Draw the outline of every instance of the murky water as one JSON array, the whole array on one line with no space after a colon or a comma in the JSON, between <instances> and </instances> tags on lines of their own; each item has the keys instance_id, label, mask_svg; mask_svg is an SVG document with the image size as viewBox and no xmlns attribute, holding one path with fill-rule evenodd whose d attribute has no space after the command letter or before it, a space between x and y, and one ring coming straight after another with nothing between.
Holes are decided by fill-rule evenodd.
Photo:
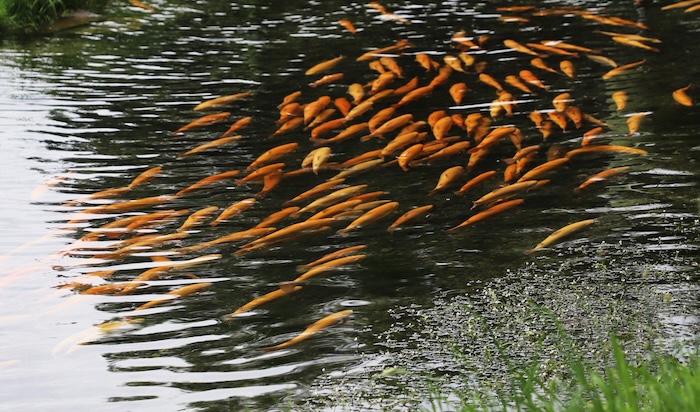
<instances>
[{"instance_id":1,"label":"murky water","mask_svg":"<svg viewBox=\"0 0 700 412\"><path fill-rule=\"evenodd\" d=\"M604 25L572 14L534 17L524 13L499 13L492 2L387 3L386 7L411 23L385 19L365 4L340 2L193 2L159 1L153 14L114 3L105 12L105 19L89 26L25 41L10 38L2 43L0 73L1 160L4 166L1 255L0 398L8 410L91 408L97 410L286 409L327 377L381 365L385 349L399 353L403 345L385 343L390 326L410 321L417 308L431 308L436 296L478 293L482 286L509 273L568 265L565 272L580 279L618 283L634 280L667 293L692 296L697 287L700 151L698 106L685 108L672 101L672 91L698 81L697 15L613 2L590 9L604 15L644 21L652 28L642 33L662 40L659 53L617 44L594 30L636 31ZM515 125L523 131L523 145L543 144L537 163L551 145L579 148L581 135L593 125L556 131L546 142L527 116L532 110L551 110L553 96L569 91L578 107L610 125L600 142L645 149L648 156L620 154L573 157L569 166L550 174L551 183L526 195L524 205L453 234L444 232L472 215L470 203L498 185L513 147L501 143L468 176L494 169L499 174L474 193L461 197L452 194L459 186L428 196L445 168L467 164L465 153L402 172L395 164L347 179L346 184L368 184L367 191L385 190L383 198L398 201L400 214L416 206L434 204L433 213L389 235L385 229L399 213L342 237L330 231L239 256L232 255L242 242L180 255L173 250L249 228L282 207L282 203L338 173L330 170L288 178L234 219L212 228L207 222L179 241L118 259L96 259L94 247L107 247L109 239L77 246L74 242L95 228L122 217L169 209L194 211L210 206L224 207L257 194L262 185L224 182L143 210L76 217L86 206L172 194L212 174L244 169L261 153L277 145L297 141L301 147L282 158L286 171L296 170L312 147L307 130L267 139L277 129L278 105L287 94L300 89L305 104L322 95L345 98L348 84L370 82L377 73L354 59L366 51L407 39L415 46L396 58L406 73L390 87L398 87L416 75L423 86L433 78L414 59L422 51L438 61L457 53L451 38L458 31L490 37L474 58L488 63L486 72L498 80L528 67L551 88L535 95L512 91L520 101L512 118L498 116L493 125ZM528 55L506 50L502 41L511 38L523 44L554 38L596 49L622 64L647 59L645 66L604 82L600 76L610 68L583 57L575 58L576 79L531 68ZM495 91L471 73L455 73L429 96L398 110L423 120L436 109L464 115L481 111L486 116ZM260 307L229 323L219 318L297 276L296 267L337 249L362 244L366 259L315 279L292 295ZM145 270L164 264L153 256L183 261L210 253L222 254L219 259L173 271L125 296L87 295L55 287L70 282L127 283ZM232 113L228 121L175 135L171 132L205 114L191 109L202 100L247 91L254 94L224 108ZM258 349L290 339L316 320L344 309L353 309L352 319L289 349L266 353ZM575 221L594 218L597 223L552 250L529 256L523 255L554 230ZM305 69L341 54L347 57L336 69L346 74L341 81L311 89ZM233 121L251 115L252 124L238 132L244 138L214 150L178 159L180 153L221 136ZM162 166L159 176L113 199L92 200L89 205L65 205L95 192L127 185L144 170ZM174 289L205 281L213 285L198 293L138 312L133 309ZM339 162L386 144L377 138L363 143L355 138L329 146ZM597 171L627 165L630 171L573 196L573 189ZM694 324L697 305L678 305L660 317L670 329L676 323ZM452 101L447 88L459 79L470 87L461 106ZM637 112L650 112L634 136L627 136L626 118ZM184 215L140 233L173 233L186 219ZM628 92L628 106L618 113L610 96L619 89ZM422 343L410 328L390 339ZM354 36L337 24L338 19L350 19L359 30ZM529 17L525 23L498 21L501 14ZM108 279L84 276L100 270L116 270ZM566 6L568 2L548 2L547 9ZM555 56L547 60L554 68L564 58ZM604 266L617 270L588 271Z\"/></svg>"}]
</instances>

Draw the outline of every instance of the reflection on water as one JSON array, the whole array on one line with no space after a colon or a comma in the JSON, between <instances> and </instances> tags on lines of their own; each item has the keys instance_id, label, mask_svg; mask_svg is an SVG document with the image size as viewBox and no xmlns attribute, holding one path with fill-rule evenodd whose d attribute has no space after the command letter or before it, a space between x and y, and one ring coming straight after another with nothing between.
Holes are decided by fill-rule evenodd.
<instances>
[{"instance_id":1,"label":"reflection on water","mask_svg":"<svg viewBox=\"0 0 700 412\"><path fill-rule=\"evenodd\" d=\"M3 221L0 334L3 338L0 395L12 409L82 406L171 410L188 406L267 409L304 396L319 376L324 378L320 395L332 397L336 378L381 370L393 353L408 345L430 345L409 327L396 331L441 293L451 296L474 293L510 271L545 276L549 268L571 265L567 272L595 282L630 282L618 272L589 271L591 265L619 268L634 262L669 277L645 277L641 284L665 293L693 294L698 251L697 107L683 108L674 103L670 93L697 78L697 64L682 64L698 57L686 42L699 31L697 21L655 8L646 9L647 35L663 39L660 53L624 47L592 31L611 28L572 14L528 17L529 22L504 21L494 4L400 4L384 15L362 4L292 2L236 4L215 1L159 5L153 14L112 4L103 22L23 43L8 39L2 47L0 111L3 121L2 158L7 176L2 187L7 216ZM86 207L172 194L210 175L246 168L262 151L297 140L301 147L284 157L285 171L295 170L312 147L307 131L266 139L277 129L278 105L287 94L302 89L305 104L323 95L347 98L350 83L369 83L377 74L354 57L408 38L416 46L395 57L405 74L392 85L398 87L416 75L424 86L433 78L414 59L422 52L437 61L458 53L450 38L461 29L475 36L488 35L484 48L471 54L497 80L526 68L535 71L551 89L534 94L517 92L513 117L498 116L493 125L515 125L524 133L523 145L542 144L537 163L543 163L549 146L579 147L583 129L557 130L546 140L528 117L533 110L552 111L552 97L569 91L579 108L610 125L600 143L643 148L649 156L618 154L573 158L568 166L549 175L550 183L526 194L526 204L451 235L444 231L473 215L470 203L502 182L505 162L515 151L500 143L467 177L493 169L499 175L463 198L448 190L428 196L444 169L467 162L464 154L401 171L395 164L348 178L346 184L368 184L367 192L384 190L383 199L398 201L400 214L415 206L434 204L432 213L388 235L389 218L340 237L334 230L241 255L231 255L244 243L233 243L182 254L177 250L254 226L293 197L338 173L334 169L287 179L236 218L212 228L207 220L181 237L115 260L98 255L130 236L80 238L117 219L170 209L175 214L138 230L139 235L172 234L192 212L214 205L223 208L258 194L262 186L224 181L144 209L78 215ZM508 50L502 42L512 38L523 44L556 38L597 49L622 64L647 58L643 68L604 82L599 77L609 69L593 60L575 59L576 79L533 69L528 55ZM342 248L366 243L366 259L315 278L300 291L266 303L226 323L220 319L245 303L298 276L297 267ZM450 82L462 80L471 88L460 105L453 101L445 86L399 110L424 120L435 110L488 116L496 91L470 71L452 73ZM191 109L203 100L251 90L254 96L227 105L228 123L251 115L251 125L239 131L243 138L214 150L179 159L182 152L219 137L231 123L212 125L174 136L171 132L205 114ZM350 321L327 329L307 341L277 352L261 353L258 348L283 343L320 318L345 309L355 311ZM561 226L590 217L597 223L549 251L530 257L522 254ZM310 89L306 68L339 55L347 56L338 67L345 77L338 82ZM383 148L387 141L352 139L331 145L334 161L343 161L366 151ZM154 179L113 196L76 206L67 203L106 189L124 187L155 165L163 168ZM132 294L88 295L56 286L73 282L79 287L110 285L133 288ZM592 185L576 197L571 191L597 171L630 165L629 172ZM621 2L598 9L602 15L637 20L640 10ZM665 325L686 314L685 324L694 325L694 308L673 307L662 313ZM637 134L626 137L628 114L649 111ZM617 89L628 92L628 106L618 114L610 96ZM167 293L202 281L213 284L191 295ZM445 369L445 358L415 368L433 373ZM142 273L169 266L166 276L135 280ZM359 30L354 36L336 22L349 18ZM136 307L163 297L169 300L143 310ZM205 262L186 263L206 254L220 254ZM562 57L549 57L548 62L555 68ZM42 389L27 397L29 384Z\"/></svg>"}]
</instances>

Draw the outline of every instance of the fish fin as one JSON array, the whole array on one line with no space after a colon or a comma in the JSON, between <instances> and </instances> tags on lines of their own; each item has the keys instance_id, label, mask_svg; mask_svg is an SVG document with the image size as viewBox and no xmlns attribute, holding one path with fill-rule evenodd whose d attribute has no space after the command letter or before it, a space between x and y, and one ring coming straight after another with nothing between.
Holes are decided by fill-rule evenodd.
<instances>
[{"instance_id":1,"label":"fish fin","mask_svg":"<svg viewBox=\"0 0 700 412\"><path fill-rule=\"evenodd\" d=\"M280 282L280 285L279 283L280 288L284 293L288 293L292 292L297 285L297 282L291 281L286 281L284 282Z\"/></svg>"}]
</instances>

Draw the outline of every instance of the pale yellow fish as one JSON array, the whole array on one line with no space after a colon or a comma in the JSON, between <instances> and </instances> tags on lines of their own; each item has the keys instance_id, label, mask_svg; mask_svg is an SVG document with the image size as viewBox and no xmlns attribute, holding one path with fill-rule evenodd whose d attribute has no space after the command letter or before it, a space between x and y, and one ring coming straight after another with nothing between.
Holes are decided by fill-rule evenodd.
<instances>
[{"instance_id":1,"label":"pale yellow fish","mask_svg":"<svg viewBox=\"0 0 700 412\"><path fill-rule=\"evenodd\" d=\"M344 310L325 317L309 326L299 335L292 339L277 345L269 347L261 348L261 350L267 352L286 348L293 345L310 338L322 330L345 320L351 316L353 312L352 310Z\"/></svg>"},{"instance_id":2,"label":"pale yellow fish","mask_svg":"<svg viewBox=\"0 0 700 412\"><path fill-rule=\"evenodd\" d=\"M531 254L540 249L545 248L560 242L566 237L589 226L595 222L595 219L587 219L567 225L557 230L547 237L541 242L532 249L524 253Z\"/></svg>"}]
</instances>

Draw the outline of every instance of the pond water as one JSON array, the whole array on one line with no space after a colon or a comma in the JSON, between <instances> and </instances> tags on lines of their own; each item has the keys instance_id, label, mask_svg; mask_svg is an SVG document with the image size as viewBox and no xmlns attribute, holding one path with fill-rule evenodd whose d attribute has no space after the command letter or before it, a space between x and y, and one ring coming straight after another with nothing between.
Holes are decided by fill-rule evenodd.
<instances>
[{"instance_id":1,"label":"pond water","mask_svg":"<svg viewBox=\"0 0 700 412\"><path fill-rule=\"evenodd\" d=\"M699 14L625 2L547 2L539 11L567 8L643 22L649 29L612 26L571 11L546 15L496 9L520 2L386 3L387 15L365 4L336 1L195 1L153 1L154 13L112 1L100 22L31 39L4 39L0 45L1 189L5 215L0 221L4 236L0 243L0 397L4 410L24 410L242 410L293 409L328 378L352 370L381 369L382 357L402 352L402 341L421 347L420 328L391 328L413 321L417 309L429 309L446 297L478 296L490 281L552 269L583 280L642 284L676 298L672 309L647 308L663 328L680 328L676 336L694 337L687 327L696 325L700 202L698 187L700 172L700 109L676 104L671 92L692 83L688 93L699 101ZM296 141L298 148L280 158L286 172L295 171L314 146L302 129L269 138L277 129L278 105L287 94L301 89L300 103L309 103L324 95L347 98L350 83L370 83L378 73L355 59L365 52L407 40L414 45L398 53L390 51L405 73L388 87L398 88L416 75L422 87L435 78L416 62L415 55L423 52L442 65L445 57L460 54L451 36L462 30L475 39L484 36L483 48L468 52L498 81L528 68L550 87L532 94L506 86L519 102L511 118L499 113L492 125L519 127L524 145L542 145L529 168L545 162L549 147L579 148L583 133L596 126L588 121L578 130L570 120L565 131L556 128L547 140L528 117L532 111L553 111L552 98L567 91L581 110L608 124L599 143L647 150L647 155L619 153L574 155L566 166L547 174L550 183L524 194L525 203L454 234L445 231L473 215L472 202L502 184L505 162L517 149L504 140L449 189L428 195L445 169L468 164L465 152L402 171L395 163L346 178L345 185L367 184L366 192L384 191L380 198L398 202L396 213L341 236L335 232L350 221L333 222L329 230L234 256L245 241L184 253L177 250L252 227L296 195L335 176L337 169L289 176L246 211L216 226L208 225L213 216L181 239L121 256L98 257L102 250L134 235L78 243L79 238L116 219L164 210L188 210L186 214L134 232L140 235L174 233L190 213L213 205L222 208L260 193L261 183L236 184L230 179L151 206L110 213L80 214L86 207L176 193L203 178L232 170L243 170L265 150ZM452 114L488 113L497 93L470 68L464 73L455 72L431 94L396 110L422 121L437 109ZM523 44L555 39L595 49L622 65L644 60L644 64L605 81L600 77L612 68L589 58L552 55L544 60L558 71L560 60L570 59L577 69L574 79L532 67L530 55L505 48L506 38ZM363 260L314 278L300 290L226 322L220 318L299 275L296 268L336 250L363 244ZM59 286L75 282L95 285L128 282L146 270L211 254L221 255L145 282L130 294L87 295ZM220 108L232 113L224 122L173 134L177 129L213 111L192 111L194 105L212 98L251 91L252 95ZM323 316L352 308L352 319L282 351L261 352L261 348L283 343ZM596 223L550 249L529 255L523 254L558 228L588 218ZM335 163L385 146L388 139L362 142L358 136L330 145ZM252 120L235 142L179 159L181 153L222 136L232 122L250 115ZM321 77L303 74L312 65L340 56L346 56L330 73L343 72L342 80L312 88L307 85ZM638 33L661 40L652 51L617 43L598 31ZM140 311L135 308L180 287L203 282L213 283L197 293ZM155 178L109 199L85 199L91 193L128 186L139 174L157 165L162 168ZM388 234L390 222L411 208L430 204L432 212ZM627 172L573 194L575 188L598 171L629 165ZM493 169L498 175L461 197L453 194L468 179ZM459 105L451 99L447 88L462 81L470 88ZM627 120L635 113L647 113L637 132L628 136ZM616 90L628 93L627 106L618 112L611 96ZM376 101L371 114L399 100L398 96ZM343 18L355 23L356 35L337 23ZM449 133L477 144L456 125ZM89 273L115 271L102 278ZM352 122L368 121L369 113Z\"/></svg>"}]
</instances>

